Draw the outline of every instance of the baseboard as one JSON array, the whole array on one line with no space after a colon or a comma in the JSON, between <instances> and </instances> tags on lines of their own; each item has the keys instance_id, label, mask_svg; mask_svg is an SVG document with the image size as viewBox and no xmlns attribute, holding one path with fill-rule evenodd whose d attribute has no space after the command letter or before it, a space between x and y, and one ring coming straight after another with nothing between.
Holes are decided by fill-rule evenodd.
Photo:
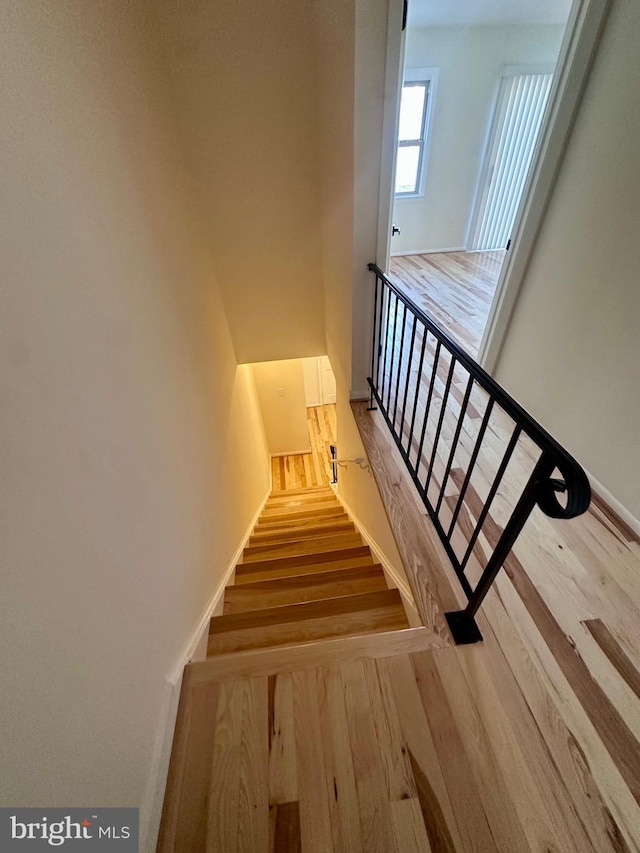
<instances>
[{"instance_id":1,"label":"baseboard","mask_svg":"<svg viewBox=\"0 0 640 853\"><path fill-rule=\"evenodd\" d=\"M363 401L368 401L370 397L370 390L369 388L361 390L352 390L349 396L350 402Z\"/></svg>"},{"instance_id":2,"label":"baseboard","mask_svg":"<svg viewBox=\"0 0 640 853\"><path fill-rule=\"evenodd\" d=\"M414 610L417 610L411 589L406 578L401 576L393 565L389 560L383 550L370 532L361 522L357 515L344 498L338 492L336 487L332 485L332 488L337 498L353 522L356 528L366 543L370 548L375 558L382 566L385 573L391 580L398 589L403 598L407 601Z\"/></svg>"},{"instance_id":3,"label":"baseboard","mask_svg":"<svg viewBox=\"0 0 640 853\"><path fill-rule=\"evenodd\" d=\"M268 498L271 488L259 506L212 594L197 625L183 651L165 678L165 693L159 725L155 740L150 773L145 794L140 809L140 825L141 850L150 853L155 851L160 824L164 795L180 695L184 667L193 660L205 659L206 653L206 645L202 639L207 637L210 618L224 595L224 590L230 579ZM201 649L205 649L204 654L200 654Z\"/></svg>"},{"instance_id":4,"label":"baseboard","mask_svg":"<svg viewBox=\"0 0 640 853\"><path fill-rule=\"evenodd\" d=\"M463 252L467 251L466 247L451 247L445 248L410 250L390 253L390 257L397 257L428 254L436 254L458 252Z\"/></svg>"},{"instance_id":5,"label":"baseboard","mask_svg":"<svg viewBox=\"0 0 640 853\"><path fill-rule=\"evenodd\" d=\"M604 504L614 517L614 521L621 522L621 526L628 528L628 530L636 540L640 540L640 521L615 498L608 489L599 482L594 476L587 472L588 477L595 495L599 503Z\"/></svg>"},{"instance_id":6,"label":"baseboard","mask_svg":"<svg viewBox=\"0 0 640 853\"><path fill-rule=\"evenodd\" d=\"M278 458L287 456L302 455L308 454L312 452L310 444L307 449L299 450L293 450L284 452L274 453L270 454L271 458Z\"/></svg>"}]
</instances>

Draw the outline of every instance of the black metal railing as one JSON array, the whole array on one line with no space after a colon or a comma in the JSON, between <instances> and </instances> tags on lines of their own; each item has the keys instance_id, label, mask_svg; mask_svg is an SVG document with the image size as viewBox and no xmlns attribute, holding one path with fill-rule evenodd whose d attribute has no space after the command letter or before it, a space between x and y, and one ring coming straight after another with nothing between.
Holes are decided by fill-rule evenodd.
<instances>
[{"instance_id":1,"label":"black metal railing","mask_svg":"<svg viewBox=\"0 0 640 853\"><path fill-rule=\"evenodd\" d=\"M376 275L370 385L372 409L377 403L449 557L468 600L466 609L445 614L457 644L475 642L483 638L473 618L536 504L548 517L570 519L587 510L591 495L589 482L583 468L467 353L373 263L368 269Z\"/></svg>"}]
</instances>

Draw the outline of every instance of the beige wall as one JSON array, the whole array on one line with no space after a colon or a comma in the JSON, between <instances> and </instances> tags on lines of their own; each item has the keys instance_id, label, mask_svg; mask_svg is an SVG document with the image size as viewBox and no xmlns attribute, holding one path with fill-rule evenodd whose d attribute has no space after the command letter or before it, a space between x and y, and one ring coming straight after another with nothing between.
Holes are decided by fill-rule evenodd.
<instances>
[{"instance_id":1,"label":"beige wall","mask_svg":"<svg viewBox=\"0 0 640 853\"><path fill-rule=\"evenodd\" d=\"M387 2L342 4L338 10L319 0L315 8L315 29L316 49L320 58L324 230L323 235L323 263L327 319L327 347L336 382L337 399L338 451L341 458L363 457L365 453L350 407L349 398L352 387L352 345L357 354L354 360L359 366L358 380L361 386L365 359L363 341L367 328L361 305L372 283L365 263L375 258L377 220L379 152L381 132L387 11ZM375 540L400 575L404 571L374 479L365 471L352 464L340 469L338 491ZM354 194L354 174L357 168L358 175Z\"/></svg>"},{"instance_id":2,"label":"beige wall","mask_svg":"<svg viewBox=\"0 0 640 853\"><path fill-rule=\"evenodd\" d=\"M640 55L637 44L640 30L640 5L632 0L614 0L612 11L552 198L496 369L497 378L554 434L636 519L640 519L640 480L638 464L640 441L640 324L640 242L637 235L640 229Z\"/></svg>"},{"instance_id":3,"label":"beige wall","mask_svg":"<svg viewBox=\"0 0 640 853\"><path fill-rule=\"evenodd\" d=\"M302 359L286 360L259 363L251 365L265 430L268 449L271 454L290 454L311 452L306 413L306 403Z\"/></svg>"},{"instance_id":4,"label":"beige wall","mask_svg":"<svg viewBox=\"0 0 640 853\"><path fill-rule=\"evenodd\" d=\"M157 5L166 40L167 57L180 108L181 129L188 161L198 189L238 361L251 362L325 354L326 350L321 268L320 167L316 61L311 45L311 0L218 0L214 4L195 0L161 0Z\"/></svg>"},{"instance_id":5,"label":"beige wall","mask_svg":"<svg viewBox=\"0 0 640 853\"><path fill-rule=\"evenodd\" d=\"M3 239L0 268L2 563L0 681L2 685L0 803L19 806L86 804L139 806L142 802L168 683L221 575L268 488L268 461L248 367L237 367L213 266L194 219L168 126L161 72L139 4L127 0L75 0L49 4L27 0L2 6L0 69L4 84L0 121Z\"/></svg>"},{"instance_id":6,"label":"beige wall","mask_svg":"<svg viewBox=\"0 0 640 853\"><path fill-rule=\"evenodd\" d=\"M467 229L482 160L483 148L495 100L500 69L503 65L555 64L564 30L562 25L477 26L437 27L409 29L407 34L405 68L439 67L439 78L433 108L431 142L428 155L424 197L396 200L394 206L394 222L402 231L391 240L391 253L422 250L430 251L465 247Z\"/></svg>"}]
</instances>

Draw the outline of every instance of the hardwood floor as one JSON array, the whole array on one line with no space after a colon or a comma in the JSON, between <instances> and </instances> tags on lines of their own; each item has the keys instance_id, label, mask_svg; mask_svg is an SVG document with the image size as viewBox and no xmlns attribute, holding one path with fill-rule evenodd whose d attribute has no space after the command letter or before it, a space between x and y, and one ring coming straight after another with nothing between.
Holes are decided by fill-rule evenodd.
<instances>
[{"instance_id":1,"label":"hardwood floor","mask_svg":"<svg viewBox=\"0 0 640 853\"><path fill-rule=\"evenodd\" d=\"M251 641L259 648L217 655L186 670L159 851L341 851L550 853L623 853L640 850L640 542L596 500L587 514L568 522L549 520L536 509L477 617L484 643L454 648L445 628L432 634L424 652L418 628L376 632L365 636L316 638L296 647L260 648L275 617L269 616ZM287 610L300 596L322 610L323 589L358 595L349 584L380 596L370 550L348 538L342 513L320 490L301 497L284 472L287 491L273 498L256 528L224 611L234 617L255 611L260 583L265 606ZM408 475L379 412L367 413L365 403L353 408L388 511L404 548L403 556L419 608L432 625L442 624L442 613L463 603L461 590L419 501L402 493ZM456 549L473 524L500 455L505 424L498 416L488 428L489 454L474 477L456 530ZM469 457L485 402L474 393L443 507L445 513L460 491L459 469ZM477 572L499 530L514 486L507 479L473 552L469 573ZM294 523L304 543L337 524L340 550L308 553L306 543L292 552L286 538ZM514 455L516 478L531 465L531 450L523 443ZM435 457L436 485L441 483L447 460L445 447ZM452 437L461 399L444 421L443 435ZM235 621L231 641L244 648L246 623ZM438 373L435 394L442 401L444 380ZM313 631L320 631L322 616L313 619ZM294 569L297 580L292 585L285 574ZM343 606L358 613L358 601Z\"/></svg>"},{"instance_id":2,"label":"hardwood floor","mask_svg":"<svg viewBox=\"0 0 640 853\"><path fill-rule=\"evenodd\" d=\"M392 257L390 267L390 278L418 305L458 341L473 357L477 355L505 254L502 250L470 253L462 252L439 253Z\"/></svg>"},{"instance_id":3,"label":"hardwood floor","mask_svg":"<svg viewBox=\"0 0 640 853\"><path fill-rule=\"evenodd\" d=\"M312 453L277 457L272 457L272 486L274 490L285 490L312 487L329 483L332 477L329 446L336 441L336 410L335 403L321 406L307 408L307 417Z\"/></svg>"},{"instance_id":4,"label":"hardwood floor","mask_svg":"<svg viewBox=\"0 0 640 853\"><path fill-rule=\"evenodd\" d=\"M485 782L508 790L528 846L521 849L586 850L640 850L640 543L628 528L618 525L597 499L586 514L570 521L548 519L536 508L481 609L478 623L484 637L483 645L433 653L443 689L457 701L448 708L451 750L460 737L472 773ZM367 413L365 404L352 404L393 527L415 552L403 556L411 586L429 592L428 600L416 594L418 608L444 611L462 603L461 590L431 523L426 520L417 536L410 503L424 516L424 509L379 412ZM493 469L491 460L481 466L465 501L455 545L456 552L477 520ZM498 504L491 511L473 553L469 575L475 580L504 523L504 507ZM528 460L526 447L521 448L511 481L504 482L502 499L507 499ZM464 422L468 438L473 438L483 406L479 400L477 416ZM446 489L452 505L457 499L461 481L454 476ZM447 453L443 447L436 462L443 472ZM499 440L500 422L490 428L493 443ZM510 848L503 839L498 849L520 849L514 841ZM475 733L465 739L467 726Z\"/></svg>"}]
</instances>

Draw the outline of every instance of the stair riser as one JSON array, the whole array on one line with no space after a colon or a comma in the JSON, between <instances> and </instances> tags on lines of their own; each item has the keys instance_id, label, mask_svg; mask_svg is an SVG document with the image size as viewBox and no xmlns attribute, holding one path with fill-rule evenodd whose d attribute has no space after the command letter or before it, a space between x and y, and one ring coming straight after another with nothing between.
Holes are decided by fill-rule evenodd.
<instances>
[{"instance_id":1,"label":"stair riser","mask_svg":"<svg viewBox=\"0 0 640 853\"><path fill-rule=\"evenodd\" d=\"M291 588L268 590L270 589L250 589L245 592L247 585L229 588L225 595L224 614L246 612L275 607L348 596L387 589L385 576L381 571L372 576L349 580L333 580L329 582L316 581L310 584L304 584L305 577L289 580ZM333 577L341 573L329 573ZM304 585L296 586L296 580ZM319 578L315 574L312 578ZM236 594L231 593L234 589Z\"/></svg>"},{"instance_id":2,"label":"stair riser","mask_svg":"<svg viewBox=\"0 0 640 853\"><path fill-rule=\"evenodd\" d=\"M294 518L287 516L265 522L261 520L257 523L254 529L254 533L284 530L295 527L301 529L318 525L327 524L349 520L349 516L342 510L337 509L331 513L315 514L316 513L307 514L299 518Z\"/></svg>"},{"instance_id":3,"label":"stair riser","mask_svg":"<svg viewBox=\"0 0 640 853\"><path fill-rule=\"evenodd\" d=\"M351 521L341 522L341 523L322 526L318 526L307 529L290 529L282 531L254 534L249 538L249 547L258 546L264 544L275 544L299 541L308 539L321 537L327 535L336 535L355 532L355 527Z\"/></svg>"},{"instance_id":4,"label":"stair riser","mask_svg":"<svg viewBox=\"0 0 640 853\"><path fill-rule=\"evenodd\" d=\"M333 490L328 486L316 486L316 487L293 489L289 490L275 490L270 493L269 500L299 496L307 498L317 495L323 496L328 495L334 495Z\"/></svg>"},{"instance_id":5,"label":"stair riser","mask_svg":"<svg viewBox=\"0 0 640 853\"><path fill-rule=\"evenodd\" d=\"M302 512L308 512L325 509L342 508L338 501L334 497L310 502L291 501L272 504L267 504L261 515L261 519L266 519L280 514L284 515L288 513Z\"/></svg>"},{"instance_id":6,"label":"stair riser","mask_svg":"<svg viewBox=\"0 0 640 853\"><path fill-rule=\"evenodd\" d=\"M345 557L342 561L318 562L285 566L279 566L280 560L270 561L267 565L255 571L251 570L251 564L238 566L236 570L236 585L241 585L269 580L281 579L334 571L338 568L345 569L364 567L370 567L374 565L374 561L369 552L361 556ZM318 555L319 561L323 555Z\"/></svg>"},{"instance_id":7,"label":"stair riser","mask_svg":"<svg viewBox=\"0 0 640 853\"><path fill-rule=\"evenodd\" d=\"M207 652L208 656L261 648L271 647L337 637L373 633L379 631L405 629L409 626L402 605L369 611L363 611L339 618L329 617L307 620L293 624L286 623L282 625L243 629L222 634L210 635Z\"/></svg>"},{"instance_id":8,"label":"stair riser","mask_svg":"<svg viewBox=\"0 0 640 853\"><path fill-rule=\"evenodd\" d=\"M271 545L249 546L243 551L243 562L248 563L281 557L300 556L346 548L356 547L363 544L359 533L347 533L336 536L328 536L301 542Z\"/></svg>"}]
</instances>

